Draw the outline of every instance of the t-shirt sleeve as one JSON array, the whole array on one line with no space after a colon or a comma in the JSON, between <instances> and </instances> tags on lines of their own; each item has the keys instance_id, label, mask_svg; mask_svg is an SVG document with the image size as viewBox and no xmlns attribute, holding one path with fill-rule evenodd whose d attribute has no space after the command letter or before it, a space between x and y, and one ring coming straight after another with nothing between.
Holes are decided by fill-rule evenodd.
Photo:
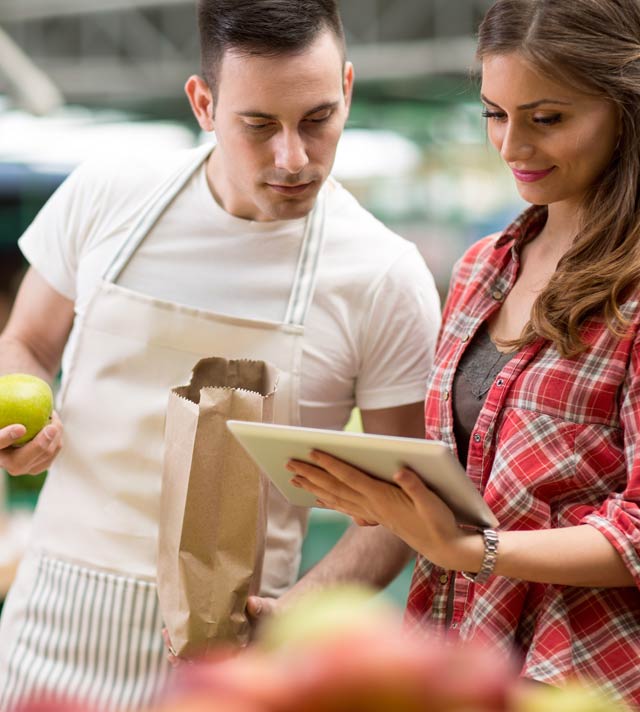
<instances>
[{"instance_id":1,"label":"t-shirt sleeve","mask_svg":"<svg viewBox=\"0 0 640 712\"><path fill-rule=\"evenodd\" d=\"M432 364L440 323L440 299L432 276L415 246L411 245L393 262L374 287L370 308L361 333L361 345L362 361L356 386L356 402L360 408L366 410L394 407L424 400L426 379Z\"/></svg>"},{"instance_id":2,"label":"t-shirt sleeve","mask_svg":"<svg viewBox=\"0 0 640 712\"><path fill-rule=\"evenodd\" d=\"M98 208L99 194L92 179L94 170L89 164L84 164L73 171L45 204L18 242L19 247L29 264L59 293L72 300L76 299L76 274L81 253L91 234Z\"/></svg>"}]
</instances>

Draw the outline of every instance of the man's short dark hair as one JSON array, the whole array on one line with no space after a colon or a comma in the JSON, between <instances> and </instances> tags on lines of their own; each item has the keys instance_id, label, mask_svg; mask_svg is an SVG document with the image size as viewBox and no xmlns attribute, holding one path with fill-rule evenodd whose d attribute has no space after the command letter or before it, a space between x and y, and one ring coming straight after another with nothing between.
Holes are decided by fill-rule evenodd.
<instances>
[{"instance_id":1,"label":"man's short dark hair","mask_svg":"<svg viewBox=\"0 0 640 712\"><path fill-rule=\"evenodd\" d=\"M302 52L310 46L321 32L328 29L334 34L344 55L344 32L337 0L198 0L198 22L200 38L202 73L215 96L218 75L224 53L230 49L250 55L271 56Z\"/></svg>"}]
</instances>

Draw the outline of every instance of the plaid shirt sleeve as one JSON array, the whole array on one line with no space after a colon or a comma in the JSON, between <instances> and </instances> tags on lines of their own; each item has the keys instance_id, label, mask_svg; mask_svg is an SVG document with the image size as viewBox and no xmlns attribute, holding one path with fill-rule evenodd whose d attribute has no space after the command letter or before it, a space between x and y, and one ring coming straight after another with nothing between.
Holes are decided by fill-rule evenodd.
<instances>
[{"instance_id":1,"label":"plaid shirt sleeve","mask_svg":"<svg viewBox=\"0 0 640 712\"><path fill-rule=\"evenodd\" d=\"M633 576L637 586L640 588L640 332L637 332L631 351L627 377L622 389L621 398L620 417L624 438L624 453L628 478L627 485L624 491L612 493L598 510L584 517L583 522L597 528L612 544Z\"/></svg>"}]
</instances>

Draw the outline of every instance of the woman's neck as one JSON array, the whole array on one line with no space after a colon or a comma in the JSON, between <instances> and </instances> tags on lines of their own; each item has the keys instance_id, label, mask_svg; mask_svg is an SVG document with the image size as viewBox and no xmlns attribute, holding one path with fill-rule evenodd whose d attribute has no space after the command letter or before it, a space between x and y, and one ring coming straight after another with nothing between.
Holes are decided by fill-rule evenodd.
<instances>
[{"instance_id":1,"label":"woman's neck","mask_svg":"<svg viewBox=\"0 0 640 712\"><path fill-rule=\"evenodd\" d=\"M560 203L555 203L548 206L548 217L544 227L534 242L537 248L556 256L558 260L570 249L579 230L580 222L580 207L565 201Z\"/></svg>"}]
</instances>

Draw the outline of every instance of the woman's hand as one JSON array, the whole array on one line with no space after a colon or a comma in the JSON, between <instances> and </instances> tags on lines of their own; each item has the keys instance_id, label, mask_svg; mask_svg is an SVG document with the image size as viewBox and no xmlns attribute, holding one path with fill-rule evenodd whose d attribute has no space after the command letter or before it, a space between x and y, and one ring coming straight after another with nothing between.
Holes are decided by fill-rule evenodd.
<instances>
[{"instance_id":1,"label":"woman's hand","mask_svg":"<svg viewBox=\"0 0 640 712\"><path fill-rule=\"evenodd\" d=\"M310 454L316 465L293 460L289 462L288 469L295 474L292 482L317 496L319 505L348 514L360 525L381 524L435 564L448 569L478 571L481 565L484 547L481 535L458 527L451 509L413 472L405 468L394 476L395 485L380 481L328 454L315 451Z\"/></svg>"}]
</instances>

